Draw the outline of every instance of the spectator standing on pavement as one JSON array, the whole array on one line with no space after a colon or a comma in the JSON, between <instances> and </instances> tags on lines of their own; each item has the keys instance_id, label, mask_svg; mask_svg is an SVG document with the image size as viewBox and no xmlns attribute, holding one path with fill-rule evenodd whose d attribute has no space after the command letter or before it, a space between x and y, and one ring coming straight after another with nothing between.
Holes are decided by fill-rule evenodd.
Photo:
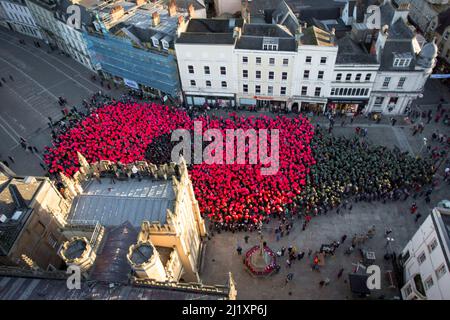
<instances>
[{"instance_id":1,"label":"spectator standing on pavement","mask_svg":"<svg viewBox=\"0 0 450 320\"><path fill-rule=\"evenodd\" d=\"M9 75L10 80L13 81L14 81L14 79L12 75Z\"/></svg>"},{"instance_id":2,"label":"spectator standing on pavement","mask_svg":"<svg viewBox=\"0 0 450 320\"><path fill-rule=\"evenodd\" d=\"M397 121L396 119L392 117L391 120L392 127L393 125L394 127Z\"/></svg>"},{"instance_id":3,"label":"spectator standing on pavement","mask_svg":"<svg viewBox=\"0 0 450 320\"><path fill-rule=\"evenodd\" d=\"M240 254L241 256L242 251L242 247L238 245L236 250L239 256Z\"/></svg>"},{"instance_id":4,"label":"spectator standing on pavement","mask_svg":"<svg viewBox=\"0 0 450 320\"><path fill-rule=\"evenodd\" d=\"M415 217L415 223L417 223L417 222L421 217L422 216L419 212Z\"/></svg>"},{"instance_id":5,"label":"spectator standing on pavement","mask_svg":"<svg viewBox=\"0 0 450 320\"><path fill-rule=\"evenodd\" d=\"M12 163L15 163L15 161L13 157L12 156L8 156L8 157Z\"/></svg>"},{"instance_id":6,"label":"spectator standing on pavement","mask_svg":"<svg viewBox=\"0 0 450 320\"><path fill-rule=\"evenodd\" d=\"M249 237L247 234L244 238L246 245L248 243Z\"/></svg>"},{"instance_id":7,"label":"spectator standing on pavement","mask_svg":"<svg viewBox=\"0 0 450 320\"><path fill-rule=\"evenodd\" d=\"M410 208L410 212L411 214L415 214L417 210L418 207L417 206L415 202L414 202Z\"/></svg>"},{"instance_id":8,"label":"spectator standing on pavement","mask_svg":"<svg viewBox=\"0 0 450 320\"><path fill-rule=\"evenodd\" d=\"M342 275L344 271L344 268L341 268L338 273L337 278L339 279Z\"/></svg>"}]
</instances>

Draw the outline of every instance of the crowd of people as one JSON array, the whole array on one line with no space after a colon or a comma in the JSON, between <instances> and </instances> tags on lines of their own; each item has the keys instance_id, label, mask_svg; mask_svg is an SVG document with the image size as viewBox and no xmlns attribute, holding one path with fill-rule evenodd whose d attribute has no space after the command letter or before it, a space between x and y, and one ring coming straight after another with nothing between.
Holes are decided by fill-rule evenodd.
<instances>
[{"instance_id":1,"label":"crowd of people","mask_svg":"<svg viewBox=\"0 0 450 320\"><path fill-rule=\"evenodd\" d=\"M194 119L202 122L204 131L210 128L219 129L225 138L228 129L279 129L279 168L277 174L261 176L261 164L224 164L195 164L189 166L192 181L201 212L211 220L217 230L254 230L263 222L267 223L271 217L304 217L304 230L313 215L324 214L333 209L351 209L351 203L361 201L388 201L406 198L422 191L424 186L431 183L434 170L431 160L411 157L407 153L369 144L357 133L353 139L334 136L321 127L314 128L306 118L299 116L292 118L283 116L271 117L267 116L249 117L240 116L234 113L227 117L202 115ZM47 149L44 158L50 173L63 172L71 177L78 169L77 150L90 162L107 159L113 161L125 163L146 159L154 163L164 163L170 160L173 144L170 140L170 134L174 129L183 128L193 130L193 119L182 109L156 104L139 103L128 96L115 100L99 92L83 104L85 110L79 110L75 107L64 111L64 119L55 124L49 117L49 125L52 129L53 146ZM245 151L249 160L251 150L247 147ZM230 149L223 154L224 161ZM272 143L268 134L268 147Z\"/></svg>"}]
</instances>

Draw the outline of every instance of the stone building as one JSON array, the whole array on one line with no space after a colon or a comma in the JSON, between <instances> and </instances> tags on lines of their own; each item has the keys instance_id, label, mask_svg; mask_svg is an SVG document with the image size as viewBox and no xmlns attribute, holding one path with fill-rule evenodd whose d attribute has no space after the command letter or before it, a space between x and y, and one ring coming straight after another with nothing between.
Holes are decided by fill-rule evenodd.
<instances>
[{"instance_id":1,"label":"stone building","mask_svg":"<svg viewBox=\"0 0 450 320\"><path fill-rule=\"evenodd\" d=\"M145 162L124 165L103 161L90 165L79 155L82 167L79 173L72 179L62 176L66 192L66 196L73 199L72 207L67 218L67 225L64 232L70 240L63 245L59 253L67 265L78 265L87 277L101 278L105 281L126 281L131 277L161 281L200 282L199 274L202 252L202 238L207 234L204 221L200 213L185 163L156 166ZM82 234L73 227L83 225L92 231Z\"/></svg>"},{"instance_id":2,"label":"stone building","mask_svg":"<svg viewBox=\"0 0 450 320\"><path fill-rule=\"evenodd\" d=\"M67 239L60 231L71 204L64 198L49 179L44 177L23 177L11 176L0 173L0 265L16 266L39 270L52 270L64 267L64 262L57 254L58 247Z\"/></svg>"}]
</instances>

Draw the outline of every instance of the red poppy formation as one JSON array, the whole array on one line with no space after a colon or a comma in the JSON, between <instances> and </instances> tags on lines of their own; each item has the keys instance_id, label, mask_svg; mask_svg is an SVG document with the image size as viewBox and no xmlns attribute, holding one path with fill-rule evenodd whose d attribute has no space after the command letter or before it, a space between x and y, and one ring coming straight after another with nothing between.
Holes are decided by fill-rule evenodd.
<instances>
[{"instance_id":1,"label":"red poppy formation","mask_svg":"<svg viewBox=\"0 0 450 320\"><path fill-rule=\"evenodd\" d=\"M205 116L195 119L202 122L204 131L211 128L219 129L224 138L224 164L194 164L191 168L191 177L201 212L213 220L223 222L245 221L256 224L269 214L282 213L286 206L291 207L294 198L300 194L310 172L310 167L315 164L310 145L313 135L313 127L308 120L300 116L295 118L279 117L273 118L265 116L257 117L241 117L233 114L228 118L212 118ZM100 108L65 133L59 136L53 147L47 150L45 160L51 173L62 171L71 177L78 169L77 150L90 162L101 160L119 161L125 164L144 159L147 146L154 138L181 128L192 130L194 126L193 122L184 111L156 104L118 104ZM227 129L254 129L258 133L260 129L268 129L268 148L270 153L272 142L270 133L279 130L279 140L278 169L275 174L261 175L261 168L269 166L260 163L254 164L226 164L226 154L231 150L226 150L225 139ZM259 149L251 150L246 145L247 163L251 153Z\"/></svg>"}]
</instances>

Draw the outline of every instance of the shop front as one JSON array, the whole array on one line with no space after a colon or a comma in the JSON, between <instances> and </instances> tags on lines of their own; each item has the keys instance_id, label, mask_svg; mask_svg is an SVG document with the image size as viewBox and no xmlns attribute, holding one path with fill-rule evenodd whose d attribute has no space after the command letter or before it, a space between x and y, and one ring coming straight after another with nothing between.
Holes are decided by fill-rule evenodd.
<instances>
[{"instance_id":1,"label":"shop front","mask_svg":"<svg viewBox=\"0 0 450 320\"><path fill-rule=\"evenodd\" d=\"M331 114L350 115L362 113L367 104L369 100L367 99L361 99L357 100L349 99L330 99L327 105L326 111L333 113Z\"/></svg>"},{"instance_id":2,"label":"shop front","mask_svg":"<svg viewBox=\"0 0 450 320\"><path fill-rule=\"evenodd\" d=\"M281 100L281 99L270 96L255 96L254 99L256 99L256 106L258 109L262 109L269 110L275 112L287 112L287 101L285 100Z\"/></svg>"},{"instance_id":3,"label":"shop front","mask_svg":"<svg viewBox=\"0 0 450 320\"><path fill-rule=\"evenodd\" d=\"M291 107L291 111L295 113L299 112L306 113L310 113L318 115L324 112L327 100L324 98L317 98L301 96L299 97L294 97L293 102Z\"/></svg>"},{"instance_id":4,"label":"shop front","mask_svg":"<svg viewBox=\"0 0 450 320\"><path fill-rule=\"evenodd\" d=\"M225 95L219 96L205 95L193 94L185 93L185 99L187 106L203 106L206 104L211 107L220 107L222 108L235 107L235 99L234 95L228 96L223 96Z\"/></svg>"}]
</instances>

